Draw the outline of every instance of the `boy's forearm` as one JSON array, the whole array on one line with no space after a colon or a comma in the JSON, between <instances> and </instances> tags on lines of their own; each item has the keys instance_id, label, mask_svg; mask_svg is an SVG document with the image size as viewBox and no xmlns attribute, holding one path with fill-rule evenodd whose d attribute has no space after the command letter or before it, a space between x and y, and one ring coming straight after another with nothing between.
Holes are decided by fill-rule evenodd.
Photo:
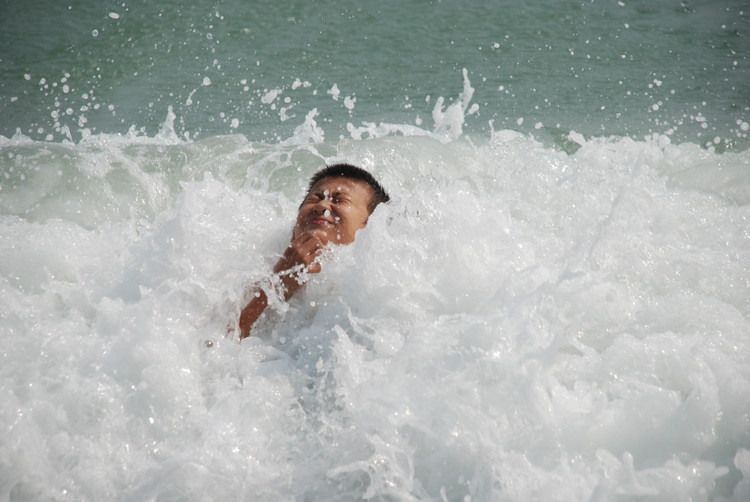
<instances>
[{"instance_id":1,"label":"boy's forearm","mask_svg":"<svg viewBox=\"0 0 750 502\"><path fill-rule=\"evenodd\" d=\"M253 297L246 307L242 311L239 318L240 339L248 337L252 327L268 305L268 299L265 293L261 289L257 289Z\"/></svg>"},{"instance_id":2,"label":"boy's forearm","mask_svg":"<svg viewBox=\"0 0 750 502\"><path fill-rule=\"evenodd\" d=\"M299 290L302 284L300 277L301 268L311 273L316 273L320 271L320 264L313 261L317 253L310 250L319 250L322 244L315 232L309 232L292 242L274 267L273 272L272 283L276 280L281 287L280 296L286 302ZM268 305L268 298L265 292L258 286L253 297L241 313L239 320L240 339L248 337L253 326Z\"/></svg>"},{"instance_id":3,"label":"boy's forearm","mask_svg":"<svg viewBox=\"0 0 750 502\"><path fill-rule=\"evenodd\" d=\"M253 297L241 312L239 319L240 340L249 336L253 326L268 306L268 298L265 292L260 288L256 288ZM284 301L288 301L296 292L302 286L296 274L280 274L277 276L280 282L281 290Z\"/></svg>"}]
</instances>

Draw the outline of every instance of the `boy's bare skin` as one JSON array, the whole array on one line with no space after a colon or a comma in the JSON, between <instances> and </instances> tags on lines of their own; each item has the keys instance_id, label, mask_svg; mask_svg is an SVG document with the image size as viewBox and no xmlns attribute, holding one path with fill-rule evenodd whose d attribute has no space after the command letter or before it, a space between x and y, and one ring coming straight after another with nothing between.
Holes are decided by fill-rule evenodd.
<instances>
[{"instance_id":1,"label":"boy's bare skin","mask_svg":"<svg viewBox=\"0 0 750 502\"><path fill-rule=\"evenodd\" d=\"M279 276L283 288L284 300L288 300L302 287L302 282L298 280L301 272L320 273L321 265L317 259L328 244L345 245L354 241L356 232L365 227L370 213L373 208L374 191L366 182L342 176L321 178L309 191L299 210L291 242L272 271ZM258 289L248 305L242 310L239 320L240 338L244 338L250 335L252 327L268 305L268 298L262 290Z\"/></svg>"}]
</instances>

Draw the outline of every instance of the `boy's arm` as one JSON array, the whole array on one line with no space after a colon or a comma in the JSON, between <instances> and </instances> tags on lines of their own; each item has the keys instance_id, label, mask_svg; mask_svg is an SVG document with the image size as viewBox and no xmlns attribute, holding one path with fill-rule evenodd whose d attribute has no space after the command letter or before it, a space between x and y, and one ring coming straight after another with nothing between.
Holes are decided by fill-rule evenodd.
<instances>
[{"instance_id":1,"label":"boy's arm","mask_svg":"<svg viewBox=\"0 0 750 502\"><path fill-rule=\"evenodd\" d=\"M252 327L268 305L268 299L264 291L257 289L253 297L246 307L241 312L239 319L239 325L240 339L244 339L250 335L250 331Z\"/></svg>"},{"instance_id":2,"label":"boy's arm","mask_svg":"<svg viewBox=\"0 0 750 502\"><path fill-rule=\"evenodd\" d=\"M318 231L310 231L305 233L293 240L275 266L273 271L280 277L285 301L289 300L300 288L302 284L298 279L300 271L304 270L310 273L318 273L321 269L320 263L315 261L326 243L323 239L325 234ZM243 309L239 318L240 339L248 337L254 324L268 306L268 298L265 292L258 287L253 297Z\"/></svg>"}]
</instances>

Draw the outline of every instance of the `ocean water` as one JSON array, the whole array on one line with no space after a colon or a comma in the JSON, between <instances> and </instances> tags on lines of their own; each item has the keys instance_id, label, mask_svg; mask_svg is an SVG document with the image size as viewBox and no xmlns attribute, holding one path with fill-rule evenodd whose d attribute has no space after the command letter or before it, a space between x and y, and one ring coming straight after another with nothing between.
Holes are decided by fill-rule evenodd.
<instances>
[{"instance_id":1,"label":"ocean water","mask_svg":"<svg viewBox=\"0 0 750 502\"><path fill-rule=\"evenodd\" d=\"M718 501L750 501L750 7L741 1L603 2L384 1L378 2L44 2L38 0L0 4L0 499L13 501L152 500ZM352 162L370 170L388 188L393 201L378 208L352 245L329 250L322 269L292 302L273 305L253 336L239 343L231 331L250 286L266 277L287 242L308 178L325 163Z\"/></svg>"}]
</instances>

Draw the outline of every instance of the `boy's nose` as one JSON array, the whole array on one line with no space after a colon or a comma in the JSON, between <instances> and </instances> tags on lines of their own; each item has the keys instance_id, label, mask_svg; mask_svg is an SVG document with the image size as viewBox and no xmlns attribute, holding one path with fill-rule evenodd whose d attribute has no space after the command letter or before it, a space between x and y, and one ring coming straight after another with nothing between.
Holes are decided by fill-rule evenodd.
<instances>
[{"instance_id":1,"label":"boy's nose","mask_svg":"<svg viewBox=\"0 0 750 502\"><path fill-rule=\"evenodd\" d=\"M327 198L322 198L324 199L321 199L315 204L314 209L318 212L322 214L325 210L330 210L332 204L331 200Z\"/></svg>"}]
</instances>

